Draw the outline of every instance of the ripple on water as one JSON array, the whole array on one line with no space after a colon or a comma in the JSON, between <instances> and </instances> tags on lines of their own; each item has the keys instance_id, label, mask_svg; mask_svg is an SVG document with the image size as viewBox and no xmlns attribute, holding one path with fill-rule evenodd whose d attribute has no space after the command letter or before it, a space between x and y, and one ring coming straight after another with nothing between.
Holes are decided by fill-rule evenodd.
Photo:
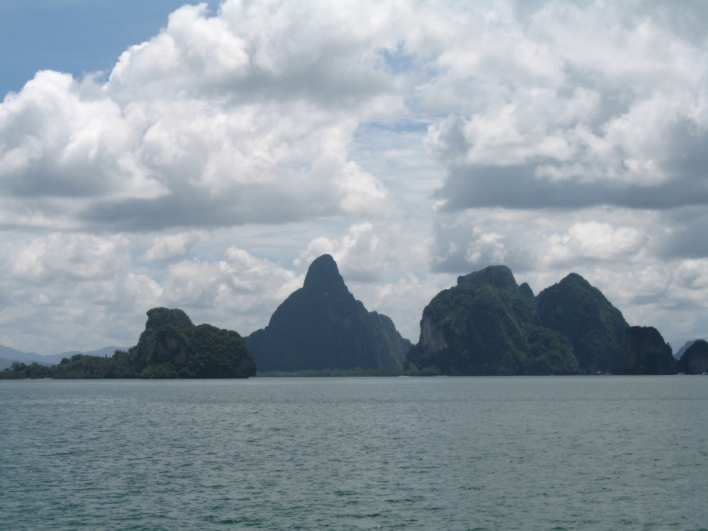
<instances>
[{"instance_id":1,"label":"ripple on water","mask_svg":"<svg viewBox=\"0 0 708 531\"><path fill-rule=\"evenodd\" d=\"M254 379L246 381L188 381L0 382L0 515L0 530L90 530L313 529L448 529L452 530L519 529L661 529L702 530L708 520L708 451L708 379L663 377L557 378L412 378Z\"/></svg>"}]
</instances>

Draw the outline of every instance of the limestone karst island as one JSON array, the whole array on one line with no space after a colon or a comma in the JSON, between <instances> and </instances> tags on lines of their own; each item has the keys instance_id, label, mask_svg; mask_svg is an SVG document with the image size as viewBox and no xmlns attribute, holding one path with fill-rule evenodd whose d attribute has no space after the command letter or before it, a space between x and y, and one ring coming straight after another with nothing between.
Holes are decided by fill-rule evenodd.
<instances>
[{"instance_id":1,"label":"limestone karst island","mask_svg":"<svg viewBox=\"0 0 708 531\"><path fill-rule=\"evenodd\" d=\"M620 311L582 277L573 273L535 295L528 284L518 285L508 266L491 266L458 278L457 285L438 293L423 310L419 341L414 345L398 333L391 318L368 310L349 291L332 256L324 254L311 263L302 287L290 295L274 312L268 325L244 338L234 331L220 329L207 324L195 326L183 310L160 308L149 309L145 329L135 346L107 357L76 354L53 366L17 363L0 372L0 379L53 378L60 379L99 378L246 378L260 374L367 375L547 375L620 374L627 375L702 374L708 371L708 342L699 339L684 347L678 360L655 327L629 326Z\"/></svg>"}]
</instances>

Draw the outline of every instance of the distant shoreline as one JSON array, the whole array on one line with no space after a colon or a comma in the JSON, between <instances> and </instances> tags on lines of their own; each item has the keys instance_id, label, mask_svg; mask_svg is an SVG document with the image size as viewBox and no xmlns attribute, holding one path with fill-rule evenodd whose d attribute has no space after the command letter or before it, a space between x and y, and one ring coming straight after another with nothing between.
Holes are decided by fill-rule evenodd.
<instances>
[{"instance_id":1,"label":"distant shoreline","mask_svg":"<svg viewBox=\"0 0 708 531\"><path fill-rule=\"evenodd\" d=\"M281 371L260 373L249 378L262 379L307 378L379 378L383 377L394 378L428 378L432 377L443 378L562 378L578 378L617 377L649 377L706 376L706 374L661 374L657 375L635 374L610 374L594 375L588 374L554 375L456 375L434 374L414 374L396 373L384 371L347 371L323 370L321 371L307 371L285 372ZM117 381L146 381L150 380L157 381L170 381L181 380L185 381L204 380L245 380L245 378L168 378L164 379L146 378L51 378L47 377L33 378L20 377L16 378L0 377L0 382L7 381L19 382L24 381L67 381L71 380L94 381L104 380Z\"/></svg>"}]
</instances>

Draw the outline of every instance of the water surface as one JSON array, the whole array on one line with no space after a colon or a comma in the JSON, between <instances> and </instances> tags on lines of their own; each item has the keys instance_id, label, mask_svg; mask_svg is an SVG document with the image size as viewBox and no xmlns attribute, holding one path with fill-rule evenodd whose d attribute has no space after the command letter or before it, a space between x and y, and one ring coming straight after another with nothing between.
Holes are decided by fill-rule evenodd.
<instances>
[{"instance_id":1,"label":"water surface","mask_svg":"<svg viewBox=\"0 0 708 531\"><path fill-rule=\"evenodd\" d=\"M702 377L492 377L484 378L259 378L243 381L0 381L0 529L20 530L383 529L430 530L708 529L708 378Z\"/></svg>"}]
</instances>

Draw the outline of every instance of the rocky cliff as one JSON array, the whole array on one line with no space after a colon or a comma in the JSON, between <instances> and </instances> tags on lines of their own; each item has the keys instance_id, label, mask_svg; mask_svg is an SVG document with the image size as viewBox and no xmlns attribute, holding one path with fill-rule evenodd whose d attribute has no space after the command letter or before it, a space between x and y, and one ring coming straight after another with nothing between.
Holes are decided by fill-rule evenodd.
<instances>
[{"instance_id":1,"label":"rocky cliff","mask_svg":"<svg viewBox=\"0 0 708 531\"><path fill-rule=\"evenodd\" d=\"M708 342L701 339L695 341L683 354L677 365L677 371L687 374L702 374L708 372Z\"/></svg>"},{"instance_id":2,"label":"rocky cliff","mask_svg":"<svg viewBox=\"0 0 708 531\"><path fill-rule=\"evenodd\" d=\"M667 345L658 330L652 327L633 326L626 330L627 364L614 370L615 374L636 374L651 375L676 374L676 362L673 356L671 347Z\"/></svg>"},{"instance_id":3,"label":"rocky cliff","mask_svg":"<svg viewBox=\"0 0 708 531\"><path fill-rule=\"evenodd\" d=\"M576 374L579 369L569 341L562 335L550 329L540 326L531 289L528 285L518 286L511 271L506 266L490 266L480 271L459 277L457 285L438 294L423 310L419 343L409 352L408 363L414 369L433 369L443 374L460 375L564 374Z\"/></svg>"},{"instance_id":4,"label":"rocky cliff","mask_svg":"<svg viewBox=\"0 0 708 531\"><path fill-rule=\"evenodd\" d=\"M237 332L217 328L207 324L195 326L184 311L178 309L156 308L149 311L145 330L141 335L135 350L137 357L146 367L140 377L151 378L245 378L256 374L256 365L245 341Z\"/></svg>"},{"instance_id":5,"label":"rocky cliff","mask_svg":"<svg viewBox=\"0 0 708 531\"><path fill-rule=\"evenodd\" d=\"M680 360L683 355L690 346L694 344L697 340L698 339L693 339L695 340L690 340L686 342L674 353L674 357L677 361Z\"/></svg>"},{"instance_id":6,"label":"rocky cliff","mask_svg":"<svg viewBox=\"0 0 708 531\"><path fill-rule=\"evenodd\" d=\"M401 337L390 318L375 312L368 312L362 303L354 298L346 286L335 261L330 255L323 255L313 261L308 270L303 287L290 295L276 310L265 328L254 332L246 339L260 371L286 371L340 369L373 369L396 370L401 368L405 356L411 345L409 341Z\"/></svg>"},{"instance_id":7,"label":"rocky cliff","mask_svg":"<svg viewBox=\"0 0 708 531\"><path fill-rule=\"evenodd\" d=\"M580 275L571 273L556 284L540 292L536 299L536 305L540 322L543 326L561 333L570 341L582 372L592 374L599 372L611 372L627 363L626 331L629 327L621 312L612 305L598 289L592 286Z\"/></svg>"}]
</instances>

